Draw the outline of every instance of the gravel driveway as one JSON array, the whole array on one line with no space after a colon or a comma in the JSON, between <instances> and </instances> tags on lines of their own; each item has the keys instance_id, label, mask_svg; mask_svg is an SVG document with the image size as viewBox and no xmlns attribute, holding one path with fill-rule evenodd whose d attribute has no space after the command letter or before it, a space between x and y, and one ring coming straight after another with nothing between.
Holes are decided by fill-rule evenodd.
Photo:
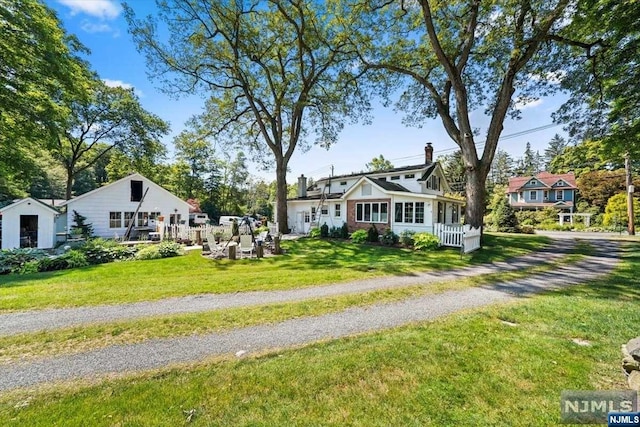
<instances>
[{"instance_id":1,"label":"gravel driveway","mask_svg":"<svg viewBox=\"0 0 640 427\"><path fill-rule=\"evenodd\" d=\"M235 329L226 332L195 336L150 340L140 344L114 346L78 354L44 359L28 363L17 363L0 367L0 391L36 385L41 383L91 377L112 373L124 373L164 367L174 363L191 362L218 355L249 354L262 351L306 344L325 339L332 339L394 327L417 321L425 321L458 311L511 300L538 292L575 284L602 277L610 272L618 261L618 245L613 242L597 242L597 254L575 264L565 266L527 278L459 291L454 291L408 299L404 301L350 309L325 315L293 319L278 323Z\"/></svg>"}]
</instances>

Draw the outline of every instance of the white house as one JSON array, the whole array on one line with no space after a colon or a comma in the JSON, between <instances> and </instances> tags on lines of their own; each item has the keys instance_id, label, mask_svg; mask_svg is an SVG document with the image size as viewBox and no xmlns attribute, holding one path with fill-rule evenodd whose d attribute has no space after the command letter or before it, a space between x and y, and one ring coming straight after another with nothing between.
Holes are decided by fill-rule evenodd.
<instances>
[{"instance_id":1,"label":"white house","mask_svg":"<svg viewBox=\"0 0 640 427\"><path fill-rule=\"evenodd\" d=\"M27 197L0 209L2 229L1 234L1 249L26 248L51 248L55 246L57 225L64 222L64 217L61 212L37 199Z\"/></svg>"},{"instance_id":2,"label":"white house","mask_svg":"<svg viewBox=\"0 0 640 427\"><path fill-rule=\"evenodd\" d=\"M434 223L460 224L463 202L445 195L450 189L439 163L433 161L433 146L428 142L425 148L425 163L418 165L394 168L375 172L364 172L319 179L312 187L307 188L307 179L302 175L298 180L298 197L287 200L288 224L294 233L307 233L311 227L321 226L325 223L330 227L341 227L345 222L350 231L369 228L374 223L380 232L388 228L398 234L405 230L424 232L433 232Z\"/></svg>"},{"instance_id":3,"label":"white house","mask_svg":"<svg viewBox=\"0 0 640 427\"><path fill-rule=\"evenodd\" d=\"M135 173L112 183L76 197L63 203L66 208L67 223L70 228L74 225L74 211L86 217L86 223L93 226L93 235L106 238L123 237L129 225L133 221L132 227L141 227L153 229L158 218L162 217L166 224L178 224L189 221L189 204L165 189L139 174Z\"/></svg>"}]
</instances>

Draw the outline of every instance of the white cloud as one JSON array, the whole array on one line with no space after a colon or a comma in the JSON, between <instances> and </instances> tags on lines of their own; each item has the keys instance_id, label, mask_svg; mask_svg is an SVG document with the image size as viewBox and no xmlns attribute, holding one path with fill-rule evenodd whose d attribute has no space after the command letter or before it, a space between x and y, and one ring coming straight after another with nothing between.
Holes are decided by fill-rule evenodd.
<instances>
[{"instance_id":1,"label":"white cloud","mask_svg":"<svg viewBox=\"0 0 640 427\"><path fill-rule=\"evenodd\" d=\"M115 30L108 24L97 24L93 22L85 21L80 28L88 33L110 33Z\"/></svg>"},{"instance_id":2,"label":"white cloud","mask_svg":"<svg viewBox=\"0 0 640 427\"><path fill-rule=\"evenodd\" d=\"M103 81L107 87L121 87L125 89L134 89L135 94L139 97L143 97L144 93L140 90L135 88L132 84L124 82L121 80L116 80L108 79L104 78Z\"/></svg>"},{"instance_id":3,"label":"white cloud","mask_svg":"<svg viewBox=\"0 0 640 427\"><path fill-rule=\"evenodd\" d=\"M515 102L515 108L519 110L537 107L543 103L543 99L535 99L531 100L525 99L521 99Z\"/></svg>"},{"instance_id":4,"label":"white cloud","mask_svg":"<svg viewBox=\"0 0 640 427\"><path fill-rule=\"evenodd\" d=\"M103 19L114 19L118 17L121 11L121 8L118 3L112 0L56 0L60 3L70 8L73 14L83 13Z\"/></svg>"}]
</instances>

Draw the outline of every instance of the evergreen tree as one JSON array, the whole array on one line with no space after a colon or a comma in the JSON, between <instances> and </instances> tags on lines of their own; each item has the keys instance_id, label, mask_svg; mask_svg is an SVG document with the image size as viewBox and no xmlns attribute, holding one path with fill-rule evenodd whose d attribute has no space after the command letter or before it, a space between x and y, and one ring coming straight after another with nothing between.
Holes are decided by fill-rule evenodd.
<instances>
[{"instance_id":1,"label":"evergreen tree","mask_svg":"<svg viewBox=\"0 0 640 427\"><path fill-rule=\"evenodd\" d=\"M556 157L561 156L564 150L568 145L565 139L560 136L559 134L555 134L553 138L549 142L548 146L544 152L545 170L556 173L552 171L552 162Z\"/></svg>"}]
</instances>

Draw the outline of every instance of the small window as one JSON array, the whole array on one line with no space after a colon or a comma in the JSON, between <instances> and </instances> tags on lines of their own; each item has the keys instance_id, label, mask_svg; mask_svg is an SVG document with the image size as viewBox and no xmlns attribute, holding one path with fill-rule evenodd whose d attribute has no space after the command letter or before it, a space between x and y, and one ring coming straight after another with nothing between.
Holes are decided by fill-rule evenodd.
<instances>
[{"instance_id":1,"label":"small window","mask_svg":"<svg viewBox=\"0 0 640 427\"><path fill-rule=\"evenodd\" d=\"M311 221L315 222L316 220L316 207L311 207Z\"/></svg>"},{"instance_id":2,"label":"small window","mask_svg":"<svg viewBox=\"0 0 640 427\"><path fill-rule=\"evenodd\" d=\"M109 228L122 228L122 213L120 212L110 212L109 215Z\"/></svg>"},{"instance_id":3,"label":"small window","mask_svg":"<svg viewBox=\"0 0 640 427\"><path fill-rule=\"evenodd\" d=\"M399 180L400 178L400 176L391 176L390 179L393 180Z\"/></svg>"},{"instance_id":4,"label":"small window","mask_svg":"<svg viewBox=\"0 0 640 427\"><path fill-rule=\"evenodd\" d=\"M309 223L310 221L310 215L308 211L304 212L304 221L305 223Z\"/></svg>"},{"instance_id":5,"label":"small window","mask_svg":"<svg viewBox=\"0 0 640 427\"><path fill-rule=\"evenodd\" d=\"M531 180L530 183L532 185L537 185L537 181L535 180Z\"/></svg>"},{"instance_id":6,"label":"small window","mask_svg":"<svg viewBox=\"0 0 640 427\"><path fill-rule=\"evenodd\" d=\"M382 181L386 181L387 179L387 177L379 177L381 178L377 178Z\"/></svg>"},{"instance_id":7,"label":"small window","mask_svg":"<svg viewBox=\"0 0 640 427\"><path fill-rule=\"evenodd\" d=\"M372 188L371 184L363 184L361 188L361 195L366 196L371 195L372 193Z\"/></svg>"},{"instance_id":8,"label":"small window","mask_svg":"<svg viewBox=\"0 0 640 427\"><path fill-rule=\"evenodd\" d=\"M124 212L124 227L129 227L134 221L134 216L135 212Z\"/></svg>"},{"instance_id":9,"label":"small window","mask_svg":"<svg viewBox=\"0 0 640 427\"><path fill-rule=\"evenodd\" d=\"M535 191L530 191L530 200L535 201L533 200L537 200L537 194L538 192L534 190Z\"/></svg>"},{"instance_id":10,"label":"small window","mask_svg":"<svg viewBox=\"0 0 640 427\"><path fill-rule=\"evenodd\" d=\"M328 215L328 206L324 205L321 208L321 215Z\"/></svg>"},{"instance_id":11,"label":"small window","mask_svg":"<svg viewBox=\"0 0 640 427\"><path fill-rule=\"evenodd\" d=\"M403 177L406 179L411 179L415 177L415 174L407 174Z\"/></svg>"},{"instance_id":12,"label":"small window","mask_svg":"<svg viewBox=\"0 0 640 427\"><path fill-rule=\"evenodd\" d=\"M341 181L340 184L341 186L345 186L347 185L347 181Z\"/></svg>"},{"instance_id":13,"label":"small window","mask_svg":"<svg viewBox=\"0 0 640 427\"><path fill-rule=\"evenodd\" d=\"M142 181L132 180L131 183L131 201L135 202L139 202L141 201L143 196L143 192L142 187L143 189Z\"/></svg>"},{"instance_id":14,"label":"small window","mask_svg":"<svg viewBox=\"0 0 640 427\"><path fill-rule=\"evenodd\" d=\"M564 200L563 195L563 190L557 190L556 193L556 199L557 201L561 201Z\"/></svg>"},{"instance_id":15,"label":"small window","mask_svg":"<svg viewBox=\"0 0 640 427\"><path fill-rule=\"evenodd\" d=\"M334 216L338 218L341 217L341 204L338 203L334 205Z\"/></svg>"}]
</instances>

